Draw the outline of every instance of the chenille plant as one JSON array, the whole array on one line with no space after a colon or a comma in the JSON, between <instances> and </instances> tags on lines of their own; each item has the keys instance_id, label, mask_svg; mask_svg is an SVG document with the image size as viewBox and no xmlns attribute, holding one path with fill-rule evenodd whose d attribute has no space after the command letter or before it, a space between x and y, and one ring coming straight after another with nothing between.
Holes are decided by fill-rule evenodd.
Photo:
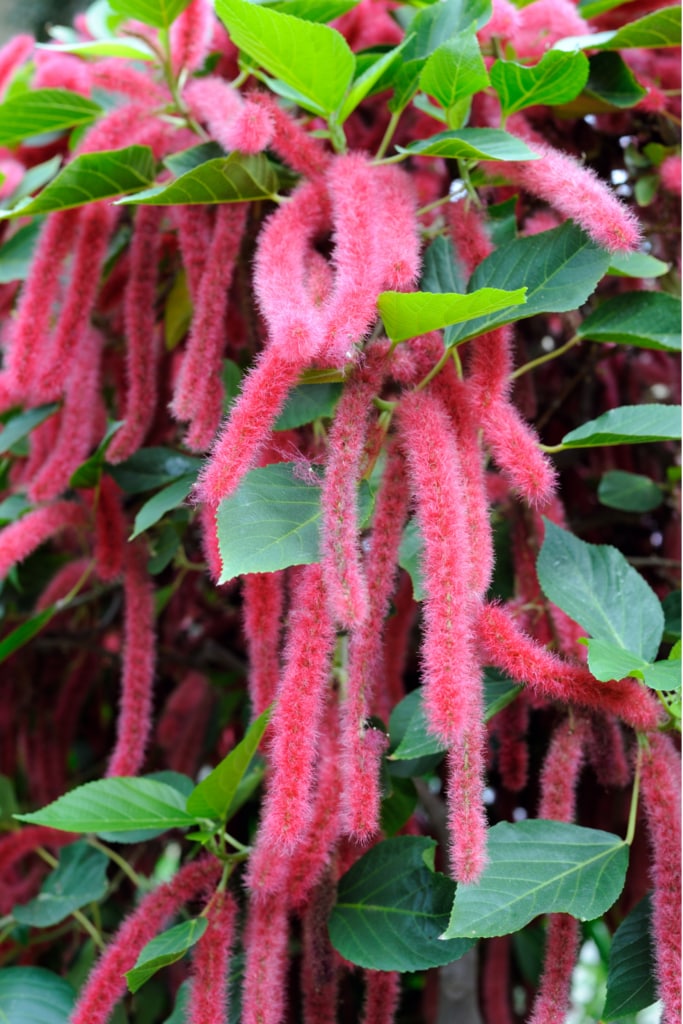
<instances>
[{"instance_id":1,"label":"chenille plant","mask_svg":"<svg viewBox=\"0 0 683 1024\"><path fill-rule=\"evenodd\" d=\"M17 1024L287 1024L485 1022L631 1021L680 1021L680 775L679 406L680 8L655 0L264 0L98 0L69 27L53 27L47 45L19 35L0 50L0 662L0 1019ZM593 951L593 993L577 995L574 965Z\"/></svg>"}]
</instances>

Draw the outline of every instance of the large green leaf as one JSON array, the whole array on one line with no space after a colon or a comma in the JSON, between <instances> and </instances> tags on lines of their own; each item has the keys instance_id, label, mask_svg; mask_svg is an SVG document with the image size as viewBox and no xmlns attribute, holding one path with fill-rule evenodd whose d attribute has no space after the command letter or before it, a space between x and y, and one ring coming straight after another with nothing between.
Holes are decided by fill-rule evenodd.
<instances>
[{"instance_id":1,"label":"large green leaf","mask_svg":"<svg viewBox=\"0 0 683 1024\"><path fill-rule=\"evenodd\" d=\"M453 36L439 46L429 57L420 75L420 88L436 99L445 109L487 87L489 78L475 34L471 31L464 31Z\"/></svg>"},{"instance_id":2,"label":"large green leaf","mask_svg":"<svg viewBox=\"0 0 683 1024\"><path fill-rule=\"evenodd\" d=\"M323 417L328 418L332 416L341 394L342 388L340 384L332 383L321 383L319 384L301 385L293 389L288 396L285 406L274 425L275 430L289 430L310 423L319 418Z\"/></svg>"},{"instance_id":3,"label":"large green leaf","mask_svg":"<svg viewBox=\"0 0 683 1024\"><path fill-rule=\"evenodd\" d=\"M126 461L117 465L108 467L108 471L123 490L131 494L139 493L162 486L192 473L197 473L201 465L201 459L168 448L160 447L141 448Z\"/></svg>"},{"instance_id":4,"label":"large green leaf","mask_svg":"<svg viewBox=\"0 0 683 1024\"><path fill-rule=\"evenodd\" d=\"M651 932L651 908L650 897L646 896L628 915L613 935L609 960L606 1003L600 1019L607 1021L615 1020L637 1012L649 1006L656 1000L654 948Z\"/></svg>"},{"instance_id":5,"label":"large green leaf","mask_svg":"<svg viewBox=\"0 0 683 1024\"><path fill-rule=\"evenodd\" d=\"M392 341L399 342L458 322L469 321L485 315L494 315L502 309L508 310L525 303L526 290L522 287L512 291L486 287L467 294L414 292L410 293L387 291L381 293L378 298L378 306L387 334Z\"/></svg>"},{"instance_id":6,"label":"large green leaf","mask_svg":"<svg viewBox=\"0 0 683 1024\"><path fill-rule=\"evenodd\" d=\"M276 2L268 5L274 10L306 20L326 23L334 20L358 5L359 0L276 0Z\"/></svg>"},{"instance_id":7,"label":"large green leaf","mask_svg":"<svg viewBox=\"0 0 683 1024\"><path fill-rule=\"evenodd\" d=\"M5 453L20 440L28 435L39 425L52 415L58 408L57 403L50 403L15 415L6 421L0 433L0 453Z\"/></svg>"},{"instance_id":8,"label":"large green leaf","mask_svg":"<svg viewBox=\"0 0 683 1024\"><path fill-rule=\"evenodd\" d=\"M240 0L216 0L216 12L228 29L233 42L266 70L298 92L323 114L329 115L340 107L354 74L356 59L342 35L328 26L306 21Z\"/></svg>"},{"instance_id":9,"label":"large green leaf","mask_svg":"<svg viewBox=\"0 0 683 1024\"><path fill-rule=\"evenodd\" d=\"M198 784L188 798L187 805L188 812L199 817L224 818L228 812L241 782L249 767L269 722L272 708L267 708L251 725L241 742L237 744L209 775Z\"/></svg>"},{"instance_id":10,"label":"large green leaf","mask_svg":"<svg viewBox=\"0 0 683 1024\"><path fill-rule=\"evenodd\" d=\"M42 883L40 893L30 902L13 908L12 915L18 923L38 927L49 927L60 922L85 904L99 900L104 896L107 886L106 872L109 862L106 855L83 842L78 842L61 849L59 857L59 865Z\"/></svg>"},{"instance_id":11,"label":"large green leaf","mask_svg":"<svg viewBox=\"0 0 683 1024\"><path fill-rule=\"evenodd\" d=\"M84 154L78 156L70 163L34 198L26 198L8 211L0 211L0 217L9 217L39 214L78 207L99 200L137 191L151 183L155 173L154 159L151 149L146 146L134 145L123 149Z\"/></svg>"},{"instance_id":12,"label":"large green leaf","mask_svg":"<svg viewBox=\"0 0 683 1024\"><path fill-rule=\"evenodd\" d=\"M522 161L540 158L523 141L503 130L490 128L465 128L458 130L441 132L426 139L417 141L406 147L396 147L399 152L415 155L472 160Z\"/></svg>"},{"instance_id":13,"label":"large green leaf","mask_svg":"<svg viewBox=\"0 0 683 1024\"><path fill-rule=\"evenodd\" d=\"M610 470L605 473L601 479L597 494L599 502L608 507L630 512L641 513L653 510L662 504L664 497L662 489L650 478L639 474L617 470Z\"/></svg>"},{"instance_id":14,"label":"large green leaf","mask_svg":"<svg viewBox=\"0 0 683 1024\"><path fill-rule=\"evenodd\" d=\"M67 981L43 967L7 967L0 970L0 1020L5 1024L67 1024L75 999L75 992Z\"/></svg>"},{"instance_id":15,"label":"large green leaf","mask_svg":"<svg viewBox=\"0 0 683 1024\"><path fill-rule=\"evenodd\" d=\"M546 52L538 63L531 67L510 61L497 60L492 66L490 72L491 82L500 99L502 114L506 116L533 105L558 105L574 99L582 90L587 82L589 71L589 62L582 52L566 53L551 50Z\"/></svg>"},{"instance_id":16,"label":"large green leaf","mask_svg":"<svg viewBox=\"0 0 683 1024\"><path fill-rule=\"evenodd\" d=\"M154 525L168 512L184 504L196 480L197 473L190 473L182 476L165 487L146 502L136 515L133 531L130 538L131 540Z\"/></svg>"},{"instance_id":17,"label":"large green leaf","mask_svg":"<svg viewBox=\"0 0 683 1024\"><path fill-rule=\"evenodd\" d=\"M78 94L64 89L40 89L24 92L9 99L0 105L0 147L12 147L25 139L40 134L62 130L79 125L86 125L92 122L102 113L102 108L97 103Z\"/></svg>"},{"instance_id":18,"label":"large green leaf","mask_svg":"<svg viewBox=\"0 0 683 1024\"><path fill-rule=\"evenodd\" d=\"M545 537L537 562L538 578L545 594L593 637L619 647L648 661L656 657L663 631L664 619L659 600L643 577L631 566L617 549L611 546L588 544L545 519Z\"/></svg>"},{"instance_id":19,"label":"large green leaf","mask_svg":"<svg viewBox=\"0 0 683 1024\"><path fill-rule=\"evenodd\" d=\"M19 820L67 831L87 833L92 832L125 832L138 829L166 829L187 827L195 823L195 819L185 810L186 797L172 786L151 779L122 777L94 781L80 786L38 811L16 816Z\"/></svg>"},{"instance_id":20,"label":"large green leaf","mask_svg":"<svg viewBox=\"0 0 683 1024\"><path fill-rule=\"evenodd\" d=\"M514 823L500 822L489 830L488 854L489 860L479 883L458 886L451 917L443 938L500 936L518 931L540 914L565 912L585 921L597 918L613 905L623 888L629 855L627 844L617 836L605 832L554 821L535 819Z\"/></svg>"},{"instance_id":21,"label":"large green leaf","mask_svg":"<svg viewBox=\"0 0 683 1024\"><path fill-rule=\"evenodd\" d=\"M160 206L183 205L203 205L247 201L268 198L276 194L278 187L278 176L273 166L264 154L246 155L234 151L228 156L217 157L204 162L172 181L136 193L118 201L117 205L155 205Z\"/></svg>"},{"instance_id":22,"label":"large green leaf","mask_svg":"<svg viewBox=\"0 0 683 1024\"><path fill-rule=\"evenodd\" d=\"M642 679L648 687L660 691L673 691L681 688L681 657L651 662L625 649L620 645L590 638L587 643L589 653L588 664L591 672L600 681L619 680L628 676Z\"/></svg>"},{"instance_id":23,"label":"large green leaf","mask_svg":"<svg viewBox=\"0 0 683 1024\"><path fill-rule=\"evenodd\" d=\"M660 349L677 352L681 352L681 300L664 292L643 291L626 293L607 300L595 309L580 325L576 333L579 337L595 341L623 343L650 349Z\"/></svg>"},{"instance_id":24,"label":"large green leaf","mask_svg":"<svg viewBox=\"0 0 683 1024\"><path fill-rule=\"evenodd\" d=\"M351 962L368 969L381 970L414 971L446 964L462 956L472 945L471 941L460 939L442 941L440 937L446 925L455 890L455 882L434 870L435 840L425 837L403 836L382 841L367 853L339 880L336 903L328 923L330 939L335 949Z\"/></svg>"},{"instance_id":25,"label":"large green leaf","mask_svg":"<svg viewBox=\"0 0 683 1024\"><path fill-rule=\"evenodd\" d=\"M583 304L607 270L610 260L609 254L597 245L577 226L569 221L558 228L529 237L519 238L500 246L475 269L467 289L472 291L485 287L512 289L527 286L526 304L522 307L482 317L453 328L453 342L460 342L514 319L521 319L538 313L563 312L575 309Z\"/></svg>"},{"instance_id":26,"label":"large green leaf","mask_svg":"<svg viewBox=\"0 0 683 1024\"><path fill-rule=\"evenodd\" d=\"M168 29L175 19L188 7L191 0L109 0L111 8L117 13L132 18L161 29Z\"/></svg>"},{"instance_id":27,"label":"large green leaf","mask_svg":"<svg viewBox=\"0 0 683 1024\"><path fill-rule=\"evenodd\" d=\"M147 943L141 951L133 968L125 972L129 991L134 993L160 969L180 960L191 947L202 937L208 925L207 918L194 918L177 925L163 932Z\"/></svg>"},{"instance_id":28,"label":"large green leaf","mask_svg":"<svg viewBox=\"0 0 683 1024\"><path fill-rule=\"evenodd\" d=\"M610 51L604 51L592 55L589 62L590 68L585 90L587 96L596 98L602 102L618 108L630 108L646 95L646 91L638 82L632 70L618 53Z\"/></svg>"},{"instance_id":29,"label":"large green leaf","mask_svg":"<svg viewBox=\"0 0 683 1024\"><path fill-rule=\"evenodd\" d=\"M613 409L569 432L562 440L563 447L570 448L588 447L634 443L646 443L681 439L681 406L663 405L653 403L639 406L626 406Z\"/></svg>"},{"instance_id":30,"label":"large green leaf","mask_svg":"<svg viewBox=\"0 0 683 1024\"><path fill-rule=\"evenodd\" d=\"M416 59L427 58L441 45L459 33L478 30L490 19L492 11L490 0L449 0L449 3L435 3L418 12L407 28L412 36L405 59Z\"/></svg>"},{"instance_id":31,"label":"large green leaf","mask_svg":"<svg viewBox=\"0 0 683 1024\"><path fill-rule=\"evenodd\" d=\"M554 48L560 50L590 49L609 50L621 50L631 48L661 48L681 45L681 6L672 6L648 14L641 18L624 25L617 30L564 38L555 43Z\"/></svg>"}]
</instances>

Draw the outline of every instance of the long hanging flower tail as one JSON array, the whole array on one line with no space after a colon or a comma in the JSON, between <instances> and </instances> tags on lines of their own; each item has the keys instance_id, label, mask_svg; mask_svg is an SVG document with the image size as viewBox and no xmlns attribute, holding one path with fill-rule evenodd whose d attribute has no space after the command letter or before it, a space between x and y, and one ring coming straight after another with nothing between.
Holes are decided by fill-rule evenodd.
<instances>
[{"instance_id":1,"label":"long hanging flower tail","mask_svg":"<svg viewBox=\"0 0 683 1024\"><path fill-rule=\"evenodd\" d=\"M226 1024L229 1010L228 1001L228 967L234 936L234 930L237 908L234 898L227 892L217 892L214 897L207 913L208 927L194 949L191 986L188 1001L189 1011L187 1024Z\"/></svg>"}]
</instances>

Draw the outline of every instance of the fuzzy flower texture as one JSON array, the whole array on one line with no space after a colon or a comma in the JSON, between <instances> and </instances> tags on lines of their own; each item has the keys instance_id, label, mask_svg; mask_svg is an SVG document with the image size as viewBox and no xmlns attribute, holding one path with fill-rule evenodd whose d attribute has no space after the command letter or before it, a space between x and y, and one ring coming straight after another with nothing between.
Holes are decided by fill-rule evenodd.
<instances>
[{"instance_id":1,"label":"fuzzy flower texture","mask_svg":"<svg viewBox=\"0 0 683 1024\"><path fill-rule=\"evenodd\" d=\"M605 345L600 361L582 357L566 375L554 351L574 359L579 316L612 256L622 269L647 228L656 246L680 196L680 159L671 140L679 113L674 70L658 51L636 51L632 73L650 89L660 84L662 130L648 173L662 183L655 214L644 208L645 227L600 175L636 145L624 109L598 99L585 123L540 102L503 117L493 88L457 97L446 115L426 70L420 79L429 95L390 114L385 90L370 94L329 133L302 91L257 71L260 52L239 18L243 0L221 6L234 42L207 0L172 5L182 9L167 32L122 18L112 30L145 58L92 56L95 16L78 16L75 32L82 46L38 48L22 35L0 50L0 99L12 101L69 89L85 111L73 136L60 129L36 140L2 134L0 198L11 206L29 168L34 182L105 152L142 146L157 170L156 192L50 206L39 221L0 219L0 413L9 439L3 448L0 574L9 623L34 603L46 635L13 652L0 703L0 774L18 774L32 807L50 802L71 787L67 769L78 763L78 778L140 776L163 768L195 776L201 766L218 763L252 717L273 706L263 750L259 819L240 809L234 851L228 837L147 891L104 949L76 1002L73 1024L106 1024L143 945L178 917L200 906L206 930L191 951L186 992L188 1022L224 1024L240 975L242 1024L284 1024L296 998L304 1024L334 1024L350 965L330 945L326 924L339 878L385 836L428 831L387 758L391 712L411 692L419 692L428 741L441 752L439 796L430 795L445 839L440 868L462 884L478 883L487 865L490 820L509 818L519 800L545 818L580 822L582 771L610 787L613 831L622 829L621 803L611 792L632 780L633 749L641 777L652 866L632 869L624 912L652 885L658 991L671 1024L681 1012L672 882L681 818L669 822L668 802L677 799L674 745L660 729L667 717L657 698L635 678L597 683L586 664L581 628L547 600L535 574L545 519L566 524L560 493L584 493L606 468L633 471L647 464L602 453L556 465L550 458L585 409L577 395L593 373L591 400L601 407L642 402L661 378L674 390L676 377L667 353ZM522 257L492 274L502 234L553 262L540 310L550 315L506 324L504 316L482 316L479 334L435 318L441 300L415 296L415 334L395 343L391 309L407 308L413 294L519 287L528 279ZM491 18L477 33L487 68L494 54L536 65L559 38L602 30L572 0L493 1ZM249 550L260 515L244 480L280 482L294 517L282 568L246 559L240 584L221 561L226 547ZM529 1007L533 1024L560 1022L566 1013L579 924L564 915L552 915L543 972ZM3 913L37 892L46 870L36 852L55 836L41 829L0 837ZM382 52L405 38L394 0L363 0L333 22L352 50ZM497 938L486 947L482 998L488 1024L513 1020L509 942ZM366 970L362 1024L391 1024L402 1001L398 974ZM462 117L478 163L450 135L433 146L436 156L409 151ZM491 672L519 685L516 701L490 718ZM31 266L9 281L1 258L5 245L25 249L33 232ZM221 509L240 507L246 536L225 537ZM609 277L606 294L636 290L633 277ZM414 15L438 35L437 4ZM591 58L591 84L610 53ZM495 804L487 816L485 787L498 786ZM403 70L384 73L381 84L402 82ZM123 904L131 894L117 883L111 898ZM664 568L680 557L663 542ZM265 5L248 16L281 18ZM152 871L153 861L141 854L137 871Z\"/></svg>"}]
</instances>

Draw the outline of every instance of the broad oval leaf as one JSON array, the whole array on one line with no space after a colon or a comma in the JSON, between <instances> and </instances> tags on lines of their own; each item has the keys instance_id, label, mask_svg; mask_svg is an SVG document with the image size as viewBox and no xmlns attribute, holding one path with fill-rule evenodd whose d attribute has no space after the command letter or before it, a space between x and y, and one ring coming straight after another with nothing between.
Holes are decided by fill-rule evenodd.
<instances>
[{"instance_id":1,"label":"broad oval leaf","mask_svg":"<svg viewBox=\"0 0 683 1024\"><path fill-rule=\"evenodd\" d=\"M161 206L218 204L247 201L272 197L278 192L278 175L264 154L245 155L235 151L229 155L207 160L174 180L136 193L118 201L117 205L156 205Z\"/></svg>"},{"instance_id":2,"label":"broad oval leaf","mask_svg":"<svg viewBox=\"0 0 683 1024\"><path fill-rule=\"evenodd\" d=\"M154 177L155 168L152 150L146 146L134 145L123 149L83 154L77 157L70 163L33 199L27 198L9 210L0 212L0 217L11 217L38 214L74 208L96 201L136 191L150 184Z\"/></svg>"},{"instance_id":3,"label":"broad oval leaf","mask_svg":"<svg viewBox=\"0 0 683 1024\"><path fill-rule=\"evenodd\" d=\"M575 309L584 303L605 273L610 261L609 253L596 245L576 224L568 222L557 228L529 237L518 238L500 246L475 269L467 289L473 291L485 287L513 289L527 286L526 302L523 307L481 317L474 321L457 326L453 330L453 343L464 341L509 321L547 312L563 312Z\"/></svg>"},{"instance_id":4,"label":"broad oval leaf","mask_svg":"<svg viewBox=\"0 0 683 1024\"><path fill-rule=\"evenodd\" d=\"M662 504L664 497L662 489L650 478L639 474L617 470L610 470L605 473L601 479L597 494L599 502L607 507L635 513L641 513L653 510Z\"/></svg>"},{"instance_id":5,"label":"broad oval leaf","mask_svg":"<svg viewBox=\"0 0 683 1024\"><path fill-rule=\"evenodd\" d=\"M78 842L61 849L59 856L59 866L43 881L39 894L30 902L13 908L12 915L18 923L38 927L49 927L60 922L85 904L99 900L104 896L107 886L106 871L110 860L105 854L83 842Z\"/></svg>"},{"instance_id":6,"label":"broad oval leaf","mask_svg":"<svg viewBox=\"0 0 683 1024\"><path fill-rule=\"evenodd\" d=\"M620 680L628 676L642 679L649 688L659 691L673 691L681 688L681 666L680 655L676 658L650 662L617 645L594 639L590 639L586 641L589 653L588 662L591 673L600 681Z\"/></svg>"},{"instance_id":7,"label":"broad oval leaf","mask_svg":"<svg viewBox=\"0 0 683 1024\"><path fill-rule=\"evenodd\" d=\"M188 7L191 0L109 0L112 10L119 14L132 18L161 29L168 29L176 18Z\"/></svg>"},{"instance_id":8,"label":"broad oval leaf","mask_svg":"<svg viewBox=\"0 0 683 1024\"><path fill-rule=\"evenodd\" d=\"M446 964L462 956L472 945L471 941L459 939L443 942L440 937L446 925L455 890L455 882L433 870L436 842L428 837L402 836L380 842L361 858L339 881L336 903L328 923L330 940L335 949L348 960L367 969L413 971Z\"/></svg>"},{"instance_id":9,"label":"broad oval leaf","mask_svg":"<svg viewBox=\"0 0 683 1024\"><path fill-rule=\"evenodd\" d=\"M9 1024L67 1024L75 999L75 992L67 981L50 971L41 967L7 967L0 970L0 1020Z\"/></svg>"},{"instance_id":10,"label":"broad oval leaf","mask_svg":"<svg viewBox=\"0 0 683 1024\"><path fill-rule=\"evenodd\" d=\"M131 540L154 525L168 512L183 504L186 500L196 480L197 473L191 473L182 476L165 487L146 502L136 515L133 532L130 537Z\"/></svg>"},{"instance_id":11,"label":"broad oval leaf","mask_svg":"<svg viewBox=\"0 0 683 1024\"><path fill-rule=\"evenodd\" d=\"M26 138L45 133L63 130L71 127L90 124L103 112L101 106L93 101L66 89L38 89L25 92L11 98L0 105L0 147L13 147Z\"/></svg>"},{"instance_id":12,"label":"broad oval leaf","mask_svg":"<svg viewBox=\"0 0 683 1024\"><path fill-rule=\"evenodd\" d=\"M429 57L421 73L419 82L421 89L436 99L447 110L460 100L466 98L487 87L489 78L476 36L471 30L454 35L439 46Z\"/></svg>"},{"instance_id":13,"label":"broad oval leaf","mask_svg":"<svg viewBox=\"0 0 683 1024\"><path fill-rule=\"evenodd\" d=\"M644 578L631 566L617 549L611 546L586 543L545 519L545 537L537 562L538 578L545 595L585 629L594 638L616 646L649 662L656 657L663 631L664 619L659 600Z\"/></svg>"},{"instance_id":14,"label":"broad oval leaf","mask_svg":"<svg viewBox=\"0 0 683 1024\"><path fill-rule=\"evenodd\" d=\"M551 50L546 52L538 63L531 67L510 61L497 60L492 66L490 71L491 83L499 96L502 112L506 116L533 105L559 105L574 99L586 85L589 73L589 63L583 52L565 53Z\"/></svg>"},{"instance_id":15,"label":"broad oval leaf","mask_svg":"<svg viewBox=\"0 0 683 1024\"><path fill-rule=\"evenodd\" d=\"M628 344L643 348L681 352L681 302L679 298L663 292L644 291L640 292L630 292L608 299L595 309L580 325L576 333L578 337L601 342L612 342Z\"/></svg>"},{"instance_id":16,"label":"broad oval leaf","mask_svg":"<svg viewBox=\"0 0 683 1024\"><path fill-rule=\"evenodd\" d=\"M269 707L252 723L244 737L217 766L213 771L194 788L187 801L187 811L199 817L224 818L228 811L240 784L257 750L270 718L272 707Z\"/></svg>"},{"instance_id":17,"label":"broad oval leaf","mask_svg":"<svg viewBox=\"0 0 683 1024\"><path fill-rule=\"evenodd\" d=\"M624 25L617 30L563 38L554 44L554 49L563 50L585 49L620 50L631 48L661 48L681 45L681 6L672 6L654 12Z\"/></svg>"},{"instance_id":18,"label":"broad oval leaf","mask_svg":"<svg viewBox=\"0 0 683 1024\"><path fill-rule=\"evenodd\" d=\"M510 291L486 287L466 294L414 292L410 293L387 291L381 293L378 298L378 306L387 334L392 341L397 343L413 337L460 322L472 320L483 315L493 315L504 309L525 304L526 288L520 288Z\"/></svg>"},{"instance_id":19,"label":"broad oval leaf","mask_svg":"<svg viewBox=\"0 0 683 1024\"><path fill-rule=\"evenodd\" d=\"M654 946L651 933L651 904L649 894L631 911L614 933L610 950L606 1002L601 1018L606 1021L616 1020L639 1011L649 1006L656 1000Z\"/></svg>"},{"instance_id":20,"label":"broad oval leaf","mask_svg":"<svg viewBox=\"0 0 683 1024\"><path fill-rule=\"evenodd\" d=\"M681 407L674 405L662 405L654 403L636 406L625 406L613 409L571 431L562 440L562 447L567 448L589 447L633 443L648 443L681 439Z\"/></svg>"},{"instance_id":21,"label":"broad oval leaf","mask_svg":"<svg viewBox=\"0 0 683 1024\"><path fill-rule=\"evenodd\" d=\"M359 0L276 0L276 2L270 5L274 10L306 20L325 23L334 20L358 5Z\"/></svg>"},{"instance_id":22,"label":"broad oval leaf","mask_svg":"<svg viewBox=\"0 0 683 1024\"><path fill-rule=\"evenodd\" d=\"M306 21L240 0L216 0L216 12L228 29L233 42L266 70L296 90L322 112L329 115L340 107L354 74L355 58L346 41L340 33L328 26Z\"/></svg>"},{"instance_id":23,"label":"broad oval leaf","mask_svg":"<svg viewBox=\"0 0 683 1024\"><path fill-rule=\"evenodd\" d=\"M186 797L172 786L151 779L119 777L94 781L80 786L38 811L14 816L22 821L54 828L59 830L84 833L105 831L112 832L125 832L138 829L161 829L184 828L196 823L194 818L185 811Z\"/></svg>"},{"instance_id":24,"label":"broad oval leaf","mask_svg":"<svg viewBox=\"0 0 683 1024\"><path fill-rule=\"evenodd\" d=\"M180 960L190 948L197 943L206 930L209 921L205 918L195 918L177 925L161 933L145 945L141 951L133 968L125 972L129 991L134 993L160 969Z\"/></svg>"},{"instance_id":25,"label":"broad oval leaf","mask_svg":"<svg viewBox=\"0 0 683 1024\"><path fill-rule=\"evenodd\" d=\"M459 884L448 927L444 933L444 939L459 937L494 937L518 931L542 913L567 913L583 921L596 919L613 905L623 888L630 849L618 836L601 831L549 820L536 819L514 823L500 822L489 830L488 863L478 884Z\"/></svg>"},{"instance_id":26,"label":"broad oval leaf","mask_svg":"<svg viewBox=\"0 0 683 1024\"><path fill-rule=\"evenodd\" d=\"M413 143L407 147L396 147L399 152L415 155L472 160L523 161L541 158L521 140L501 129L483 128L464 128L456 131L445 131Z\"/></svg>"}]
</instances>

